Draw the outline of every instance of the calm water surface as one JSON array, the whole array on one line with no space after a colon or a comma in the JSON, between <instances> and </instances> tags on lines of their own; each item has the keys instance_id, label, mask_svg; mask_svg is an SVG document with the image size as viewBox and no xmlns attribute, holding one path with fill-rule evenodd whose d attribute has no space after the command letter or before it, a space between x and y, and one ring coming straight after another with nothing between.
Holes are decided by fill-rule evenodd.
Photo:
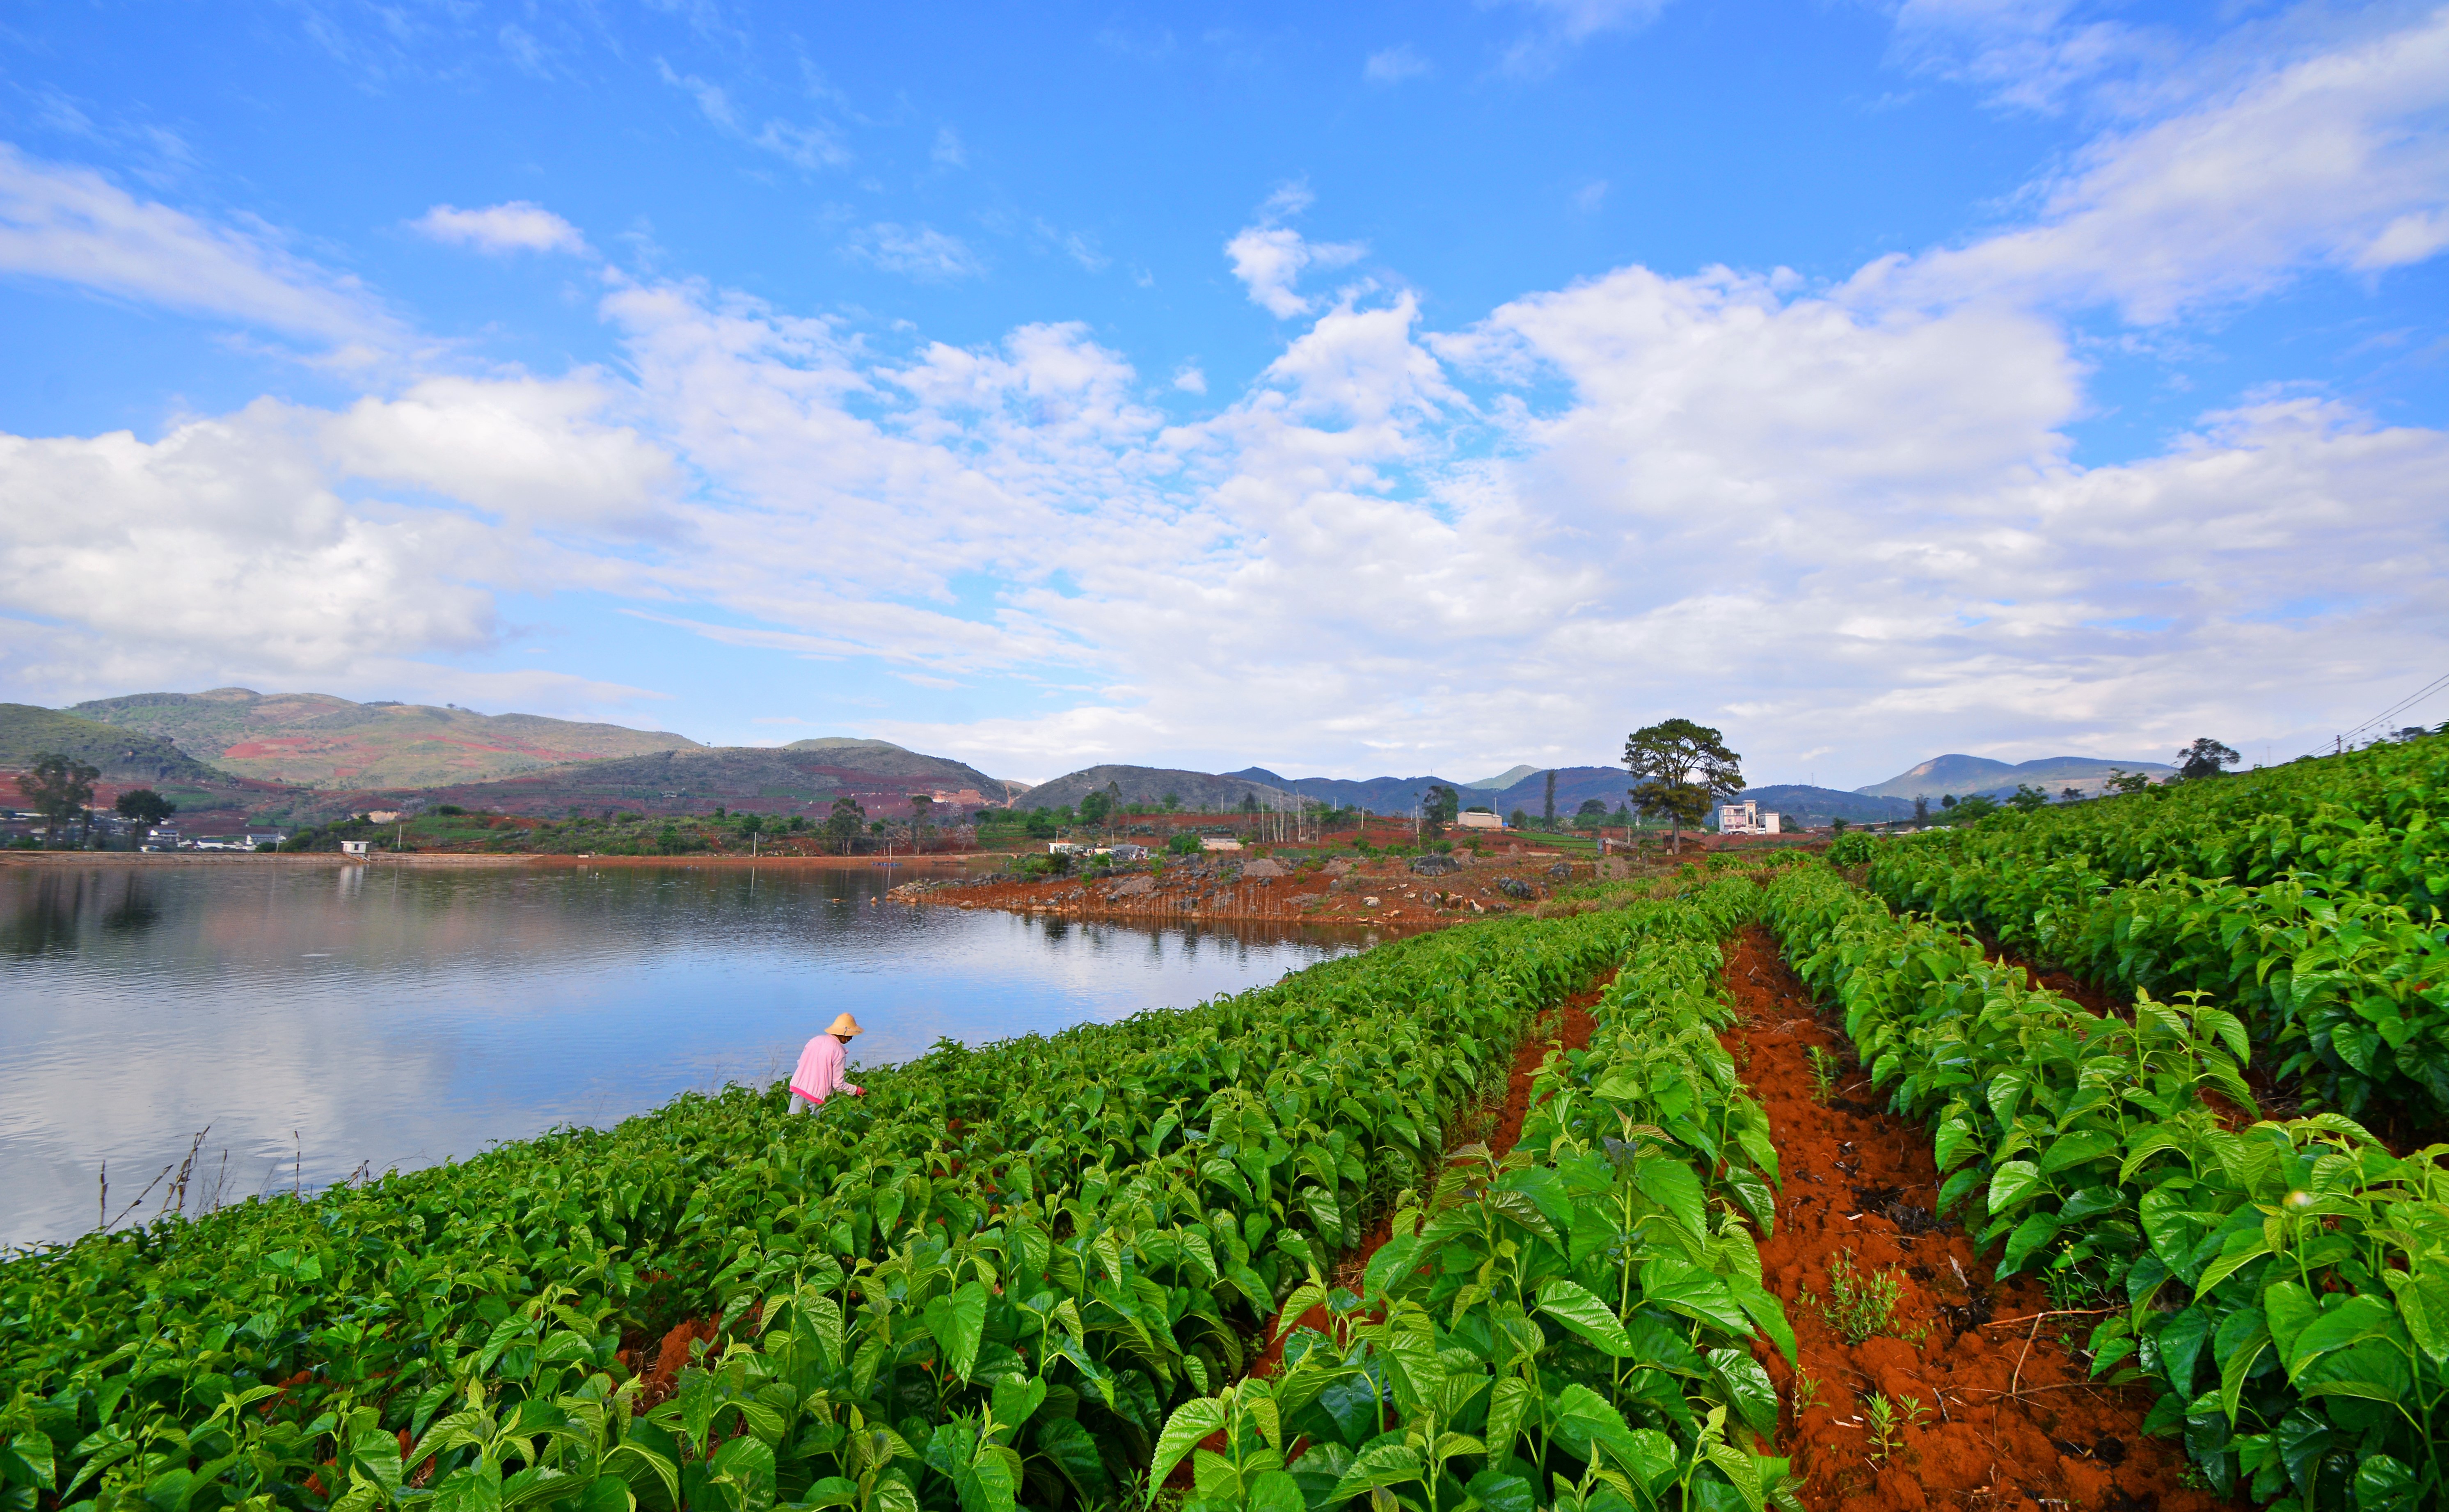
<instances>
[{"instance_id":1,"label":"calm water surface","mask_svg":"<svg viewBox=\"0 0 2449 1512\"><path fill-rule=\"evenodd\" d=\"M941 1036L974 1043L1116 1018L1256 986L1356 946L1352 938L1289 930L1226 933L1089 926L882 902L895 872L685 867L474 871L236 863L226 866L0 868L0 1243L66 1239L95 1225L103 1162L107 1159L112 1217L209 1125L193 1188L231 1197L446 1159L563 1123L608 1124L694 1088L783 1076L806 1040L845 1008L869 1028L851 1053L868 1065L910 1058Z\"/></svg>"}]
</instances>

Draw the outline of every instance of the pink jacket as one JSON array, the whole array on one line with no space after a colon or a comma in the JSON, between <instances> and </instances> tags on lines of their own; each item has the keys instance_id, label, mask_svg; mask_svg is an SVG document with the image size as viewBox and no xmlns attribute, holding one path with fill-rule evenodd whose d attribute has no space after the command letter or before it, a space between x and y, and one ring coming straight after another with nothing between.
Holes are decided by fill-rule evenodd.
<instances>
[{"instance_id":1,"label":"pink jacket","mask_svg":"<svg viewBox=\"0 0 2449 1512\"><path fill-rule=\"evenodd\" d=\"M837 1089L863 1095L863 1089L847 1082L843 1078L846 1046L830 1034L820 1034L807 1043L791 1080L790 1090L820 1105Z\"/></svg>"}]
</instances>

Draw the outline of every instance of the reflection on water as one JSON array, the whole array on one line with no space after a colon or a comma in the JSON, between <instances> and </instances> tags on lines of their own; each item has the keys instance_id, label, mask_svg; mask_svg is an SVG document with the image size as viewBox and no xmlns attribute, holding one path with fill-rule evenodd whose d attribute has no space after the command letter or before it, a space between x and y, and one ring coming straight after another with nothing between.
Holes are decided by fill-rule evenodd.
<instances>
[{"instance_id":1,"label":"reflection on water","mask_svg":"<svg viewBox=\"0 0 2449 1512\"><path fill-rule=\"evenodd\" d=\"M1181 1005L1263 983L1350 947L1322 935L1278 929L1192 932L904 907L885 901L886 871L686 867L476 871L236 862L227 866L0 867L0 1241L18 1244L70 1236L95 1222L101 1164L108 1158L113 1215L209 1124L195 1190L220 1179L228 1197L447 1158L564 1122L609 1123L685 1090L782 1076L807 1038L845 1008L870 1028L852 1053L869 1065L909 1058L940 1037L978 1042Z\"/></svg>"}]
</instances>

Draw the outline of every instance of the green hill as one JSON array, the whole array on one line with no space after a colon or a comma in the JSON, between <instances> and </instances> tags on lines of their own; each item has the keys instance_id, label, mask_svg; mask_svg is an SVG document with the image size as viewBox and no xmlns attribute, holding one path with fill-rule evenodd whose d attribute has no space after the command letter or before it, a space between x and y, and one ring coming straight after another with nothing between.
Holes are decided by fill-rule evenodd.
<instances>
[{"instance_id":1,"label":"green hill","mask_svg":"<svg viewBox=\"0 0 2449 1512\"><path fill-rule=\"evenodd\" d=\"M490 716L464 709L383 702L359 703L322 694L262 695L244 688L221 688L202 694L150 693L91 701L74 706L68 714L169 740L233 775L335 790L421 788L481 781L569 763L701 748L679 735L519 714Z\"/></svg>"},{"instance_id":2,"label":"green hill","mask_svg":"<svg viewBox=\"0 0 2449 1512\"><path fill-rule=\"evenodd\" d=\"M38 706L0 702L0 768L24 770L45 752L65 755L99 767L105 780L116 783L190 787L228 783L226 775L194 758L167 738Z\"/></svg>"}]
</instances>

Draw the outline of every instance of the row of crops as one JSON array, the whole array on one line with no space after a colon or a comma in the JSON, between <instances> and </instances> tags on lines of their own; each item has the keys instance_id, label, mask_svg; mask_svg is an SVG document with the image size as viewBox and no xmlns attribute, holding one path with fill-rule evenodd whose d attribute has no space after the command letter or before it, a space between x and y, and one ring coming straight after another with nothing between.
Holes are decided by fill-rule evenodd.
<instances>
[{"instance_id":1,"label":"row of crops","mask_svg":"<svg viewBox=\"0 0 2449 1512\"><path fill-rule=\"evenodd\" d=\"M2449 738L2435 737L2132 797L1987 821L1977 828L1878 847L1869 884L1894 905L1971 923L2005 945L2103 984L2164 997L2197 991L2239 1013L2275 1078L2298 1086L2310 1104L2363 1118L2385 1112L2420 1127L2449 1126L2449 939L2439 911L2449 895L2449 839L2433 815L2449 812Z\"/></svg>"},{"instance_id":2,"label":"row of crops","mask_svg":"<svg viewBox=\"0 0 2449 1512\"><path fill-rule=\"evenodd\" d=\"M1249 1379L1184 1405L1169 1417L1152 1466L1160 1475L1188 1455L1195 1468L1188 1512L1306 1512L1361 1499L1389 1511L1620 1512L1662 1506L1800 1512L1785 1461L1759 1452L1779 1418L1778 1395L1751 1348L1765 1338L1794 1358L1795 1341L1780 1302L1764 1285L1754 1233L1771 1231L1778 1167L1764 1115L1745 1093L1716 1031L1731 1018L1721 988L1721 939L1758 914L1761 890L1749 880L1721 879L1687 900L1638 909L1639 938L1597 1008L1590 1046L1551 1059L1514 1151L1499 1158L1481 1145L1461 1150L1427 1201L1403 1205L1355 1292L1308 1283L1287 1302L1286 1315L1324 1303L1330 1326L1294 1330L1280 1376Z\"/></svg>"},{"instance_id":3,"label":"row of crops","mask_svg":"<svg viewBox=\"0 0 2449 1512\"><path fill-rule=\"evenodd\" d=\"M1750 1447L1775 1405L1743 1346L1758 1330L1786 1339L1739 1214L1766 1225L1775 1158L1710 1036L1716 945L1758 889L1720 882L1695 899L1468 927L1383 947L1193 1009L928 1057L868 1078L868 1098L793 1120L779 1089L688 1099L608 1131L569 1130L445 1167L106 1236L0 1263L0 1512L425 1507L446 1512L850 1506L867 1512L1111 1504L1144 1496L1211 1414L1225 1448L1192 1454L1196 1499L1290 1512L1392 1486L1432 1512L1607 1501L1761 1508L1781 1471ZM1541 1155L1441 1177L1452 1122L1502 1082L1514 1048L1544 1007L1629 957L1602 1048L1575 1060L1534 1125ZM1353 1297L1336 1298L1337 1337L1298 1339L1275 1385L1242 1385L1250 1341L1286 1294L1319 1280L1402 1191L1429 1191L1370 1285L1400 1307L1365 1333ZM716 1345L660 1400L619 1351L693 1316L720 1322ZM1312 1447L1282 1464L1290 1423Z\"/></svg>"},{"instance_id":4,"label":"row of crops","mask_svg":"<svg viewBox=\"0 0 2449 1512\"><path fill-rule=\"evenodd\" d=\"M1840 1007L1864 1063L1899 1108L1933 1124L1941 1201L2001 1248L2001 1273L2043 1268L2115 1301L2090 1339L2099 1371L2131 1373L2162 1390L2149 1426L2179 1435L2210 1484L2292 1508L2449 1505L2449 1144L2398 1157L2349 1115L2432 1129L2449 1120L2449 942L2439 909L2449 870L2432 815L2449 756L2449 740L2433 739L2075 808L1992 818L1972 829L1856 848L1875 898L1817 866L1787 873L1770 889L1769 920L1801 976ZM2103 1017L2034 986L2023 967L1992 962L1981 934L2030 959L2122 990L2131 1016ZM2306 1117L2261 1118L2247 1067L2276 1073L2275 1097L2303 1100Z\"/></svg>"}]
</instances>

